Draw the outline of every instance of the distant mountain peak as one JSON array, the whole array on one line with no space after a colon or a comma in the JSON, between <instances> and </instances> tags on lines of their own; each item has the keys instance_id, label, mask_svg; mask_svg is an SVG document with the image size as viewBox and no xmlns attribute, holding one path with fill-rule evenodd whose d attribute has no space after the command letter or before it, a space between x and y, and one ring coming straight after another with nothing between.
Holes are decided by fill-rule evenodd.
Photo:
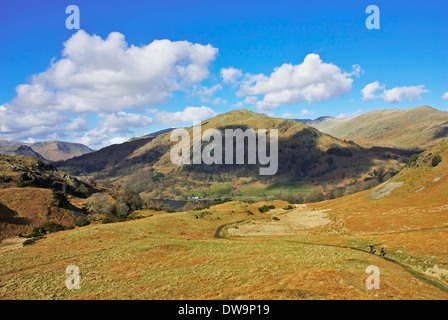
<instances>
[{"instance_id":1,"label":"distant mountain peak","mask_svg":"<svg viewBox=\"0 0 448 320\"><path fill-rule=\"evenodd\" d=\"M64 160L87 153L93 152L93 150L82 144L63 141L58 141L54 140L50 141L42 141L33 143L29 143L16 141L0 140L0 154L12 156L23 155L31 156L46 161L55 161Z\"/></svg>"}]
</instances>

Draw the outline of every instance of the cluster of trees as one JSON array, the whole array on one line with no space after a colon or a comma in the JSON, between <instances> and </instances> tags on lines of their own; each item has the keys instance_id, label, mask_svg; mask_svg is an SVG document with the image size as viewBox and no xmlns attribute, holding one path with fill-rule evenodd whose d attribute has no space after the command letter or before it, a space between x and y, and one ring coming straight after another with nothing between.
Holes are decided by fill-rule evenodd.
<instances>
[{"instance_id":1,"label":"cluster of trees","mask_svg":"<svg viewBox=\"0 0 448 320\"><path fill-rule=\"evenodd\" d=\"M89 214L95 215L97 219L102 218L108 221L121 221L126 219L131 212L141 209L143 206L143 202L139 194L131 191L126 191L115 197L113 197L106 193L96 193L87 199L87 209Z\"/></svg>"}]
</instances>

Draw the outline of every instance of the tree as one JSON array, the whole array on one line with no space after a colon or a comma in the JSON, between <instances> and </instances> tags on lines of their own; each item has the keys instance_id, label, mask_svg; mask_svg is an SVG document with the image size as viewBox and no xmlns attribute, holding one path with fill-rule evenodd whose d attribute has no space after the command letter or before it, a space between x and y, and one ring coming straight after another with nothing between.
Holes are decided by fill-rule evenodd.
<instances>
[{"instance_id":1,"label":"tree","mask_svg":"<svg viewBox=\"0 0 448 320\"><path fill-rule=\"evenodd\" d=\"M92 214L96 214L98 219L100 214L103 215L108 215L113 213L114 211L114 205L110 197L105 193L96 193L87 199L87 204L89 213Z\"/></svg>"},{"instance_id":2,"label":"tree","mask_svg":"<svg viewBox=\"0 0 448 320\"><path fill-rule=\"evenodd\" d=\"M440 155L436 155L432 160L432 166L434 167L438 165L442 160L441 156Z\"/></svg>"},{"instance_id":3,"label":"tree","mask_svg":"<svg viewBox=\"0 0 448 320\"><path fill-rule=\"evenodd\" d=\"M127 190L124 193L119 199L119 201L121 201L125 203L129 208L132 211L138 210L142 209L143 205L143 201L140 196L137 192Z\"/></svg>"},{"instance_id":4,"label":"tree","mask_svg":"<svg viewBox=\"0 0 448 320\"><path fill-rule=\"evenodd\" d=\"M59 191L55 191L54 193L53 191L53 202L57 207L64 208L68 208L69 204L70 204L65 194Z\"/></svg>"},{"instance_id":5,"label":"tree","mask_svg":"<svg viewBox=\"0 0 448 320\"><path fill-rule=\"evenodd\" d=\"M119 201L116 206L116 214L118 218L126 218L129 213L130 209L126 203L122 201Z\"/></svg>"}]
</instances>

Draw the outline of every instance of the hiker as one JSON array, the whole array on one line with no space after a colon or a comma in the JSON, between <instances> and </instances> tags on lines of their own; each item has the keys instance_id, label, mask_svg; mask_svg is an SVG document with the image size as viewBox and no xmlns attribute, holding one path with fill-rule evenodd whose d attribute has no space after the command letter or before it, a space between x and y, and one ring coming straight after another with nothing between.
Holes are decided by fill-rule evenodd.
<instances>
[{"instance_id":1,"label":"hiker","mask_svg":"<svg viewBox=\"0 0 448 320\"><path fill-rule=\"evenodd\" d=\"M381 247L380 256L385 256L386 253L385 250L384 246Z\"/></svg>"},{"instance_id":2,"label":"hiker","mask_svg":"<svg viewBox=\"0 0 448 320\"><path fill-rule=\"evenodd\" d=\"M373 254L377 251L375 250L373 244L369 244L370 249L370 253Z\"/></svg>"}]
</instances>

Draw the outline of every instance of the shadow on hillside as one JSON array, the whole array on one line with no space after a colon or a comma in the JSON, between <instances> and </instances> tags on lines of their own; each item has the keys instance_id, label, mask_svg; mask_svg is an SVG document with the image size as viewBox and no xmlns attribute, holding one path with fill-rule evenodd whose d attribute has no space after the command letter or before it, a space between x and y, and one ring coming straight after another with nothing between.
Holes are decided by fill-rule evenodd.
<instances>
[{"instance_id":1,"label":"shadow on hillside","mask_svg":"<svg viewBox=\"0 0 448 320\"><path fill-rule=\"evenodd\" d=\"M29 219L21 217L18 217L18 213L15 211L1 204L0 205L0 222L11 224L20 225L28 225L29 223Z\"/></svg>"},{"instance_id":2,"label":"shadow on hillside","mask_svg":"<svg viewBox=\"0 0 448 320\"><path fill-rule=\"evenodd\" d=\"M312 129L306 128L290 136L286 137L279 137L278 144L278 170L274 176L260 176L258 168L270 166L257 164L248 165L248 138L244 142L244 164L236 164L236 151L233 155L233 164L216 164L209 165L201 164L184 166L181 171L199 174L224 175L233 175L237 177L248 177L261 178L275 183L277 176L287 176L290 181L315 181L336 184L347 178L355 180L363 174L373 173L373 168L377 167L379 162L384 161L384 166L389 159L397 160L402 163L406 162L412 154L422 152L418 150L406 150L381 147L363 148L352 142L338 140L330 145L325 145L321 142L319 132ZM223 138L222 147L222 158L224 163L225 155L225 143ZM267 142L267 154L270 154L268 137ZM236 148L236 142L234 141L234 149ZM398 166L395 171L394 173L398 172ZM366 181L373 178L365 178ZM222 132L224 128L220 128ZM258 147L256 153L258 154Z\"/></svg>"},{"instance_id":3,"label":"shadow on hillside","mask_svg":"<svg viewBox=\"0 0 448 320\"><path fill-rule=\"evenodd\" d=\"M94 152L75 157L68 160L56 162L55 165L64 171L77 175L86 173L99 172L107 168L111 168L116 166L129 155L142 146L151 141L154 137L148 137L109 146Z\"/></svg>"}]
</instances>

